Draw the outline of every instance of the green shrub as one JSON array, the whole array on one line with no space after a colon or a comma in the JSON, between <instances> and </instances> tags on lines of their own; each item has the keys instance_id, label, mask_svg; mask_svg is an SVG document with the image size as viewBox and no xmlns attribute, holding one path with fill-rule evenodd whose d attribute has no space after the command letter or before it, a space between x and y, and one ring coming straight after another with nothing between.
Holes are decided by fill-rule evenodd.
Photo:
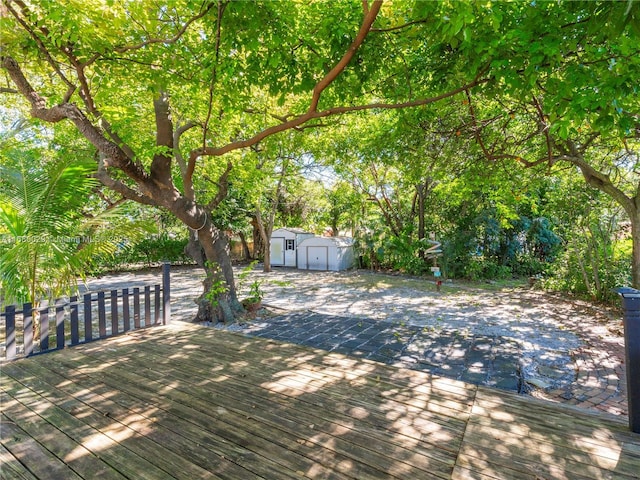
<instances>
[{"instance_id":1,"label":"green shrub","mask_svg":"<svg viewBox=\"0 0 640 480\"><path fill-rule=\"evenodd\" d=\"M129 267L132 265L141 265L150 266L164 261L168 261L174 264L187 263L191 263L192 259L183 252L189 240L185 239L176 239L170 238L166 234L150 237L131 245L122 244L113 256L107 256L97 259L95 263L96 267L93 274L97 274L106 271L121 270Z\"/></svg>"}]
</instances>

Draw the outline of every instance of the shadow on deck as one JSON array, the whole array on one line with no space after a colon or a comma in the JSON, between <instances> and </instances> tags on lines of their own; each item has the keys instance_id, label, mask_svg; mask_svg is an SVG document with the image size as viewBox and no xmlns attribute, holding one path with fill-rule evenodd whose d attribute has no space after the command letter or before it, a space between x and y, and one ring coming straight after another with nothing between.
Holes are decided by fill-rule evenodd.
<instances>
[{"instance_id":1,"label":"shadow on deck","mask_svg":"<svg viewBox=\"0 0 640 480\"><path fill-rule=\"evenodd\" d=\"M74 479L258 479L334 478L339 479L570 479L640 478L640 435L630 433L624 420L496 390L333 353L186 324L177 323L2 365L2 419L0 458L3 478Z\"/></svg>"}]
</instances>

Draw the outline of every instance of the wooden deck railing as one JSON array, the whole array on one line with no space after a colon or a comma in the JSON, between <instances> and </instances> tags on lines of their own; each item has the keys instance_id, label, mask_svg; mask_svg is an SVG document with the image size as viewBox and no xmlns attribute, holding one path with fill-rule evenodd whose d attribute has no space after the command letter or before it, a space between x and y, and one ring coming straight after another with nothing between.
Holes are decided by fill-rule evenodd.
<instances>
[{"instance_id":1,"label":"wooden deck railing","mask_svg":"<svg viewBox=\"0 0 640 480\"><path fill-rule=\"evenodd\" d=\"M162 284L123 288L106 291L88 292L80 296L72 296L67 299L58 299L52 305L45 301L35 309L31 303L26 303L19 307L15 305L8 305L0 313L0 359L8 360L61 349L71 346L124 333L131 330L169 323L171 314L170 303L170 265L165 262L162 273Z\"/></svg>"}]
</instances>

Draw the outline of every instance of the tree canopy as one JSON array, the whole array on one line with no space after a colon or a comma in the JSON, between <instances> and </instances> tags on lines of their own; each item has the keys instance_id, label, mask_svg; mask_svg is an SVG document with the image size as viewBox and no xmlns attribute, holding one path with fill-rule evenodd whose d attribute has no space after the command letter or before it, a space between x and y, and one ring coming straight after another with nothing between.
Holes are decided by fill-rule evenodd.
<instances>
[{"instance_id":1,"label":"tree canopy","mask_svg":"<svg viewBox=\"0 0 640 480\"><path fill-rule=\"evenodd\" d=\"M398 129L392 136L396 146L402 145L403 158L413 158L403 174L416 176L425 157L415 151L416 136L424 136L423 151L429 153L446 138L467 142L466 161L480 161L473 151L492 162L512 159L530 166L569 161L582 171L588 183L623 203L637 233L634 278L640 287L640 217L634 203L638 197L637 181L631 180L632 191L623 190L612 176L610 157L598 164L602 151L618 151L617 159L632 173L638 158L634 152L640 135L638 101L640 9L637 2L579 2L401 1L287 2L113 0L53 1L2 0L2 64L5 76L1 90L7 107L28 110L33 117L94 148L98 181L126 199L168 210L192 231L212 269L205 289L222 280L228 287L214 304L201 302L201 317L231 320L241 308L236 296L226 236L212 218L229 193L229 185L242 178L246 156L274 135L314 128L322 132L344 115L355 114L379 140L370 145L371 155L387 166L404 162L381 147L389 125L382 114L411 108L423 110L413 140Z\"/></svg>"}]
</instances>

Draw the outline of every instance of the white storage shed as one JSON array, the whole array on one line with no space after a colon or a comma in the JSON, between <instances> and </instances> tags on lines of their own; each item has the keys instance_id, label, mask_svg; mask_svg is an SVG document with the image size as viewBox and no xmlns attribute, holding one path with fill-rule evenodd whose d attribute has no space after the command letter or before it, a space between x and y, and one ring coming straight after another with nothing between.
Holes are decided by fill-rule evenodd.
<instances>
[{"instance_id":1,"label":"white storage shed","mask_svg":"<svg viewBox=\"0 0 640 480\"><path fill-rule=\"evenodd\" d=\"M271 265L276 266L297 267L298 263L297 256L297 250L299 245L303 240L314 236L314 234L297 228L280 228L272 231L270 246L270 251Z\"/></svg>"},{"instance_id":2,"label":"white storage shed","mask_svg":"<svg viewBox=\"0 0 640 480\"><path fill-rule=\"evenodd\" d=\"M298 245L298 268L310 270L326 270L337 271L346 270L354 266L355 258L353 242L353 238L343 237L314 237L306 239Z\"/></svg>"}]
</instances>

